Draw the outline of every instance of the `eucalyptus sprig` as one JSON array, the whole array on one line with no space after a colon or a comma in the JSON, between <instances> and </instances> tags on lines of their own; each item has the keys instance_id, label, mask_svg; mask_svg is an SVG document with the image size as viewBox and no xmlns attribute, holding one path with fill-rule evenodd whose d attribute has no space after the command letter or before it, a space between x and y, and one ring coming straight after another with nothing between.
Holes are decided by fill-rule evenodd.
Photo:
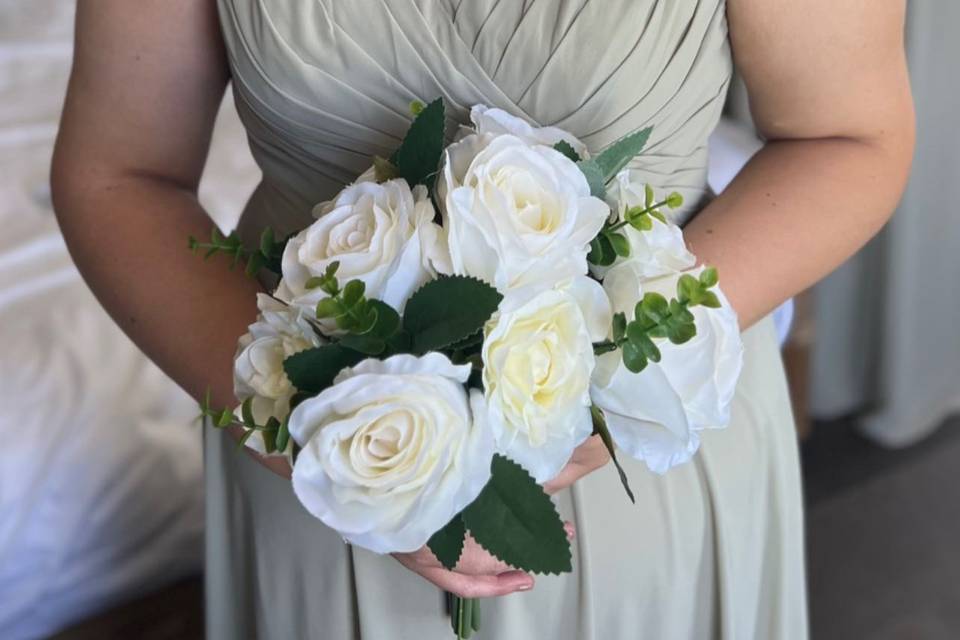
<instances>
[{"instance_id":1,"label":"eucalyptus sprig","mask_svg":"<svg viewBox=\"0 0 960 640\"><path fill-rule=\"evenodd\" d=\"M675 191L662 201L656 203L653 189L648 184L645 188L645 205L626 208L621 218L607 222L591 243L587 261L597 266L611 266L618 257L627 258L630 254L630 244L627 237L619 231L628 225L641 232L653 229L653 217L666 224L666 218L661 211L662 208L677 209L683 205L683 196Z\"/></svg>"},{"instance_id":2,"label":"eucalyptus sprig","mask_svg":"<svg viewBox=\"0 0 960 640\"><path fill-rule=\"evenodd\" d=\"M318 288L329 295L317 302L316 315L318 319L333 319L337 328L347 333L337 340L340 345L366 355L379 356L387 351L389 341L397 335L400 329L400 317L397 311L380 300L370 299L365 296L365 283L360 280L350 280L342 288L336 276L339 265L338 260L330 263L322 276L312 277L306 283L306 289Z\"/></svg>"},{"instance_id":3,"label":"eucalyptus sprig","mask_svg":"<svg viewBox=\"0 0 960 640\"><path fill-rule=\"evenodd\" d=\"M599 355L621 349L623 362L627 369L635 374L643 371L650 362L659 362L662 354L653 339L667 339L674 344L684 344L697 334L695 319L690 309L697 306L719 308L722 304L713 289L719 281L717 269L711 267L704 270L698 278L688 274L681 275L677 284L677 297L669 300L659 293L647 292L634 309L634 318L628 322L625 313L616 313L613 318L612 339L594 344L594 352Z\"/></svg>"},{"instance_id":4,"label":"eucalyptus sprig","mask_svg":"<svg viewBox=\"0 0 960 640\"><path fill-rule=\"evenodd\" d=\"M215 428L222 429L235 424L243 428L244 432L238 443L242 446L255 432L261 432L267 453L272 453L285 450L290 441L287 418L282 421L273 416L268 419L265 424L259 424L254 417L252 409L253 398L247 398L241 405L241 414L238 418L230 408L214 408L211 404L211 393L209 388L200 404L201 413L198 419L210 418L212 424Z\"/></svg>"},{"instance_id":5,"label":"eucalyptus sprig","mask_svg":"<svg viewBox=\"0 0 960 640\"><path fill-rule=\"evenodd\" d=\"M211 230L210 242L202 242L192 235L188 236L188 249L193 252L204 251L204 261L219 253L229 256L231 260L230 266L231 270L242 261L246 262L245 271L246 275L253 276L262 268L266 268L275 273L280 274L281 270L281 259L287 240L276 241L273 230L269 227L265 228L261 235L259 246L254 251L246 248L235 231L225 237L215 225Z\"/></svg>"}]
</instances>

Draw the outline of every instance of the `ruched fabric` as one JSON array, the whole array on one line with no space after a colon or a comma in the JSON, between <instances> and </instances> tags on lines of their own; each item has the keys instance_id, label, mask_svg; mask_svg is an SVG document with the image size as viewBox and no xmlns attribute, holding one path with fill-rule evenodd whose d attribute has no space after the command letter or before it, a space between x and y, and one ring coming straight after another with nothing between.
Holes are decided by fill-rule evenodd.
<instances>
[{"instance_id":1,"label":"ruched fabric","mask_svg":"<svg viewBox=\"0 0 960 640\"><path fill-rule=\"evenodd\" d=\"M706 201L707 139L719 117L732 69L723 0L218 0L237 106L264 177L240 223L241 236L252 243L267 224L282 234L308 225L313 205L328 198L370 165L372 155L389 156L410 125L409 102L446 99L448 135L466 121L471 104L486 103L538 123L566 128L597 152L621 136L652 125L649 148L632 166L659 191L681 191L688 205L674 214L682 223ZM533 591L485 602L483 638L619 639L806 638L800 482L792 417L772 322L767 319L745 333L746 361L729 429L706 433L696 460L661 477L625 459L638 504L630 505L612 468L600 469L557 497L562 514L577 524L573 575L539 577ZM448 639L450 630L437 589L388 558L350 547L298 505L288 482L263 470L218 433L206 434L208 516L207 547L208 638L279 638Z\"/></svg>"}]
</instances>

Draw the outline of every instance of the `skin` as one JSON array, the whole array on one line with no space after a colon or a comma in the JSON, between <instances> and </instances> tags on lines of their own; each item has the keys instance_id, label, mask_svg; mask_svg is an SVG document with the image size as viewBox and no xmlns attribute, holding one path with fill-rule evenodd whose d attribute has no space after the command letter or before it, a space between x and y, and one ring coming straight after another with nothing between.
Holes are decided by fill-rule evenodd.
<instances>
[{"instance_id":1,"label":"skin","mask_svg":"<svg viewBox=\"0 0 960 640\"><path fill-rule=\"evenodd\" d=\"M53 164L52 181L55 209L73 258L102 305L138 346L196 399L209 387L215 405L232 406L232 361L237 339L256 316L255 283L220 263L198 267L197 258L185 250L185 237L206 235L210 223L197 200L197 189L215 116L229 75L213 2L194 0L79 0L77 14L77 49ZM702 261L719 267L723 287L746 328L788 298L811 285L860 248L887 221L904 187L913 147L913 113L903 49L904 0L729 0L727 10L736 63L747 82L754 116L768 142L723 195L711 204L685 229L688 242ZM396 555L397 561L441 588L468 597L496 596L533 588L533 577L503 565L470 541L456 571L444 570L428 550ZM557 492L609 461L595 437L583 445L548 490ZM259 460L280 475L290 475L286 463L279 459Z\"/></svg>"}]
</instances>

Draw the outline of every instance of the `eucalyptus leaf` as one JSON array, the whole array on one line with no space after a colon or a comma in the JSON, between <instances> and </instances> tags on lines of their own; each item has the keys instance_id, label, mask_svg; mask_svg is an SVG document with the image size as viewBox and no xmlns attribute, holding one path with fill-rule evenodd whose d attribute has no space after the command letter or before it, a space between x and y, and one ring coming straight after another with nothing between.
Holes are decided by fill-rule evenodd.
<instances>
[{"instance_id":1,"label":"eucalyptus leaf","mask_svg":"<svg viewBox=\"0 0 960 640\"><path fill-rule=\"evenodd\" d=\"M603 199L606 195L606 180L602 169L595 159L582 160L577 163L581 171L587 180L592 196Z\"/></svg>"}]
</instances>

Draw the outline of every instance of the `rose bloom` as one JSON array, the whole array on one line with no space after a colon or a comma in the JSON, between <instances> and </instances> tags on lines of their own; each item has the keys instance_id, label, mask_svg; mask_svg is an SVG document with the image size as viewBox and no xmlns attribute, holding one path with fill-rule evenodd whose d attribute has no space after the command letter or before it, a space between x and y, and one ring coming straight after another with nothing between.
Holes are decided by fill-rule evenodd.
<instances>
[{"instance_id":1,"label":"rose bloom","mask_svg":"<svg viewBox=\"0 0 960 640\"><path fill-rule=\"evenodd\" d=\"M488 410L488 418L499 452L521 464L540 484L556 476L569 459L574 449L592 434L590 382L594 365L593 342L604 339L611 321L610 304L601 286L595 280L582 276L530 298L520 292L507 297L486 327L482 354L484 365L482 374Z\"/></svg>"},{"instance_id":2,"label":"rose bloom","mask_svg":"<svg viewBox=\"0 0 960 640\"><path fill-rule=\"evenodd\" d=\"M418 287L437 275L436 264L444 264L446 255L439 226L434 223L434 210L425 188L420 186L411 190L404 179L395 179L380 184L366 180L357 182L343 189L334 200L317 206L314 212L318 220L289 240L282 258L282 280L277 296L311 311L317 302L328 295L318 288L308 290L305 285L311 277L323 275L328 265L335 261L340 262L337 277L341 285L355 278L365 283L367 297L379 299L399 310Z\"/></svg>"},{"instance_id":3,"label":"rose bloom","mask_svg":"<svg viewBox=\"0 0 960 640\"><path fill-rule=\"evenodd\" d=\"M234 393L239 401L251 400L251 410L257 423L263 425L271 416L281 421L289 414L289 403L295 391L283 368L283 360L289 356L309 348L320 346L321 340L303 316L302 310L281 303L264 294L258 294L257 301L260 312L257 320L239 340L234 363ZM249 447L262 454L267 454L261 432L256 432L246 442ZM287 451L274 453L289 456L292 448L288 444Z\"/></svg>"},{"instance_id":4,"label":"rose bloom","mask_svg":"<svg viewBox=\"0 0 960 640\"><path fill-rule=\"evenodd\" d=\"M564 280L587 273L588 246L609 214L609 207L600 199L591 196L587 181L575 163L550 145L564 135L558 130L533 128L528 124L501 111L475 108L472 115L479 132L468 135L447 148L437 189L442 211L447 244L453 273L475 276L497 287L501 292L532 285L544 289Z\"/></svg>"},{"instance_id":5,"label":"rose bloom","mask_svg":"<svg viewBox=\"0 0 960 640\"><path fill-rule=\"evenodd\" d=\"M464 385L470 374L470 365L453 365L443 354L431 353L424 356L399 355L383 360L369 359L340 373L332 386L315 397L303 401L292 412L289 423L290 434L302 448L293 469L293 489L305 508L351 543L378 553L415 551L424 545L431 536L477 497L489 479L494 446L488 429L479 427L472 411L484 411L482 395L474 390L469 397Z\"/></svg>"},{"instance_id":6,"label":"rose bloom","mask_svg":"<svg viewBox=\"0 0 960 640\"><path fill-rule=\"evenodd\" d=\"M700 306L691 309L696 321L697 335L685 344L675 345L664 339L656 341L663 357L660 363L651 362L640 374L633 374L622 364L620 351L600 356L593 378L592 396L596 405L604 411L611 434L618 446L634 458L645 461L651 470L662 474L672 467L689 461L699 446L698 431L709 428L723 428L729 423L731 403L742 366L743 350L736 314L718 287L714 287L723 307L716 310ZM628 320L632 319L634 305L648 292L656 292L669 299L675 296L677 282L682 272L644 281L630 264L624 263L611 269L603 283L615 311L626 312ZM704 269L699 268L684 272L696 276Z\"/></svg>"}]
</instances>

